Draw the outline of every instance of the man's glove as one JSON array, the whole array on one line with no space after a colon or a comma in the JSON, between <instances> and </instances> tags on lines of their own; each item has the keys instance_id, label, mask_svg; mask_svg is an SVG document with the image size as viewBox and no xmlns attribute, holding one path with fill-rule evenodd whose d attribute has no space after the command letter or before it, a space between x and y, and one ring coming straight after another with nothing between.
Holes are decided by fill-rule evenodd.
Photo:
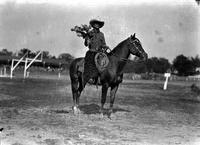
<instances>
[{"instance_id":1,"label":"man's glove","mask_svg":"<svg viewBox=\"0 0 200 145\"><path fill-rule=\"evenodd\" d=\"M105 45L104 47L103 45L103 52L107 52L109 50L110 51L112 50L108 47L110 46Z\"/></svg>"}]
</instances>

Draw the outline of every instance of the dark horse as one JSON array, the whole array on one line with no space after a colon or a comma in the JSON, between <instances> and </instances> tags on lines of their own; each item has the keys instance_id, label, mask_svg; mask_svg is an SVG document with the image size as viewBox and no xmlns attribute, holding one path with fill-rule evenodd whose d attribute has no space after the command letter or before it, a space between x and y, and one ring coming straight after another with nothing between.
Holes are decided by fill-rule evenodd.
<instances>
[{"instance_id":1,"label":"dark horse","mask_svg":"<svg viewBox=\"0 0 200 145\"><path fill-rule=\"evenodd\" d=\"M147 60L148 57L147 54L142 47L141 43L140 43L139 39L136 38L134 33L134 35L132 35L128 38L120 43L109 53L108 52L109 63L107 67L99 76L100 76L100 80L102 87L101 104L100 113L103 114L103 107L105 103L106 99L107 93L108 88L111 87L110 94L110 104L109 113L111 116L111 114L113 110L113 106L115 98L115 95L118 89L119 84L122 82L123 78L123 70L126 63L130 54L135 55L143 59L143 60ZM82 84L83 71L80 71L79 67L82 67L84 60L84 58L77 58L71 63L70 68L71 88L72 88L73 100L74 106L72 107L75 114L81 111L78 109L79 103L79 99L80 95L86 84Z\"/></svg>"}]
</instances>

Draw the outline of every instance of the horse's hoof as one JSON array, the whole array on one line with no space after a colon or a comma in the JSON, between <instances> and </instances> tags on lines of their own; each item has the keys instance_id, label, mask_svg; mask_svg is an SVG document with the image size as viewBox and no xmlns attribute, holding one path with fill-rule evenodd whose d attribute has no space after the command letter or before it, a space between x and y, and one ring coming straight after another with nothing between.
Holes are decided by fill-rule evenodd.
<instances>
[{"instance_id":1,"label":"horse's hoof","mask_svg":"<svg viewBox=\"0 0 200 145\"><path fill-rule=\"evenodd\" d=\"M112 117L111 113L108 113L107 117L111 120L111 115Z\"/></svg>"},{"instance_id":2,"label":"horse's hoof","mask_svg":"<svg viewBox=\"0 0 200 145\"><path fill-rule=\"evenodd\" d=\"M102 107L99 111L100 115L100 118L103 119L104 115L103 116L103 111Z\"/></svg>"},{"instance_id":3,"label":"horse's hoof","mask_svg":"<svg viewBox=\"0 0 200 145\"><path fill-rule=\"evenodd\" d=\"M80 109L76 106L73 106L72 109L74 114L76 115L81 113Z\"/></svg>"},{"instance_id":4,"label":"horse's hoof","mask_svg":"<svg viewBox=\"0 0 200 145\"><path fill-rule=\"evenodd\" d=\"M110 110L108 112L108 118L111 119L111 117L113 112L114 111Z\"/></svg>"},{"instance_id":5,"label":"horse's hoof","mask_svg":"<svg viewBox=\"0 0 200 145\"><path fill-rule=\"evenodd\" d=\"M102 120L104 116L103 113L100 113L100 117Z\"/></svg>"}]
</instances>

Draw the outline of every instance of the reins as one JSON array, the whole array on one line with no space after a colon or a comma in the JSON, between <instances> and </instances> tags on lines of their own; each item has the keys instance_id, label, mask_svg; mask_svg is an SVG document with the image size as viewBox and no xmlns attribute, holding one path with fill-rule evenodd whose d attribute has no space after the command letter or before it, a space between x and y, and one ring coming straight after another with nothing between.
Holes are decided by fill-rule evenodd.
<instances>
[{"instance_id":1,"label":"reins","mask_svg":"<svg viewBox=\"0 0 200 145\"><path fill-rule=\"evenodd\" d=\"M120 58L120 61L131 61L131 60L124 58ZM120 57L121 56L114 54L116 53L110 52L111 55L116 57Z\"/></svg>"},{"instance_id":2,"label":"reins","mask_svg":"<svg viewBox=\"0 0 200 145\"><path fill-rule=\"evenodd\" d=\"M132 60L124 58L120 58L120 61L124 61L138 63L143 63L144 61L143 60L137 61L136 62ZM119 56L113 53L111 53L112 56L119 57Z\"/></svg>"}]
</instances>

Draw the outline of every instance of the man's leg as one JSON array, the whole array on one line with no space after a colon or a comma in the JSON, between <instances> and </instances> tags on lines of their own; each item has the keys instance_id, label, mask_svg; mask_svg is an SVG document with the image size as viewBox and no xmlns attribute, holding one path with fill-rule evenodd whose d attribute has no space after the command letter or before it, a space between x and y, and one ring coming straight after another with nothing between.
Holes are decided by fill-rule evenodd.
<instances>
[{"instance_id":1,"label":"man's leg","mask_svg":"<svg viewBox=\"0 0 200 145\"><path fill-rule=\"evenodd\" d=\"M83 86L84 88L86 84L92 77L92 79L97 77L98 75L98 71L95 64L94 59L94 57L96 53L94 52L87 52L86 54L84 67L83 80Z\"/></svg>"}]
</instances>

